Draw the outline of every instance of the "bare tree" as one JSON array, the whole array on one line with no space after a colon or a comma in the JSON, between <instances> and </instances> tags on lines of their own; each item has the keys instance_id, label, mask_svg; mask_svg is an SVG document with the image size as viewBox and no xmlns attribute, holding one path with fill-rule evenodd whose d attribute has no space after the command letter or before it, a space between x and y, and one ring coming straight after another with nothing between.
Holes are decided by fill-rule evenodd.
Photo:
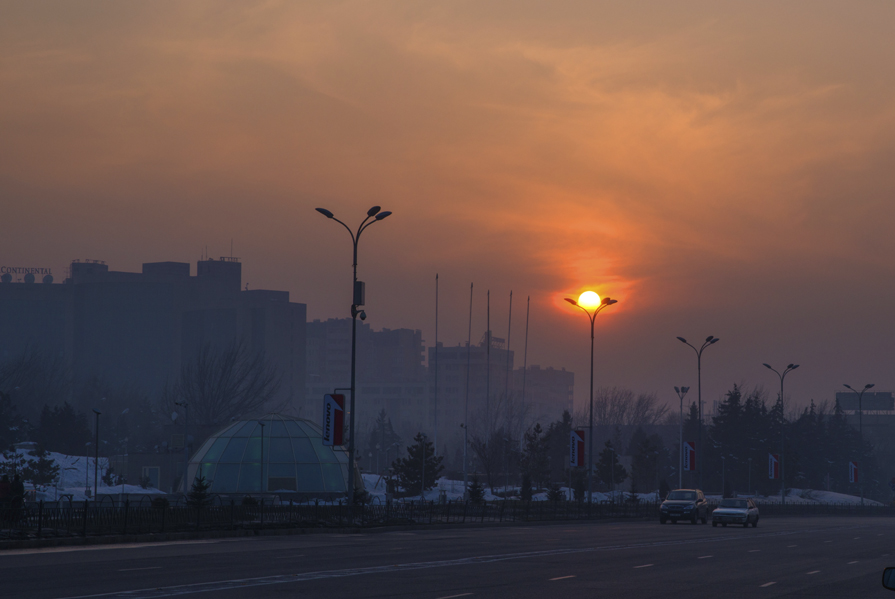
<instances>
[{"instance_id":1,"label":"bare tree","mask_svg":"<svg viewBox=\"0 0 895 599\"><path fill-rule=\"evenodd\" d=\"M247 416L261 408L274 397L279 385L279 376L275 367L267 359L263 352L252 352L244 342L240 340L224 347L207 344L200 349L192 360L182 366L180 375L174 384L165 388L164 401L169 409L173 409L175 401L189 404L191 420L199 430L210 433L231 420Z\"/></svg>"},{"instance_id":2,"label":"bare tree","mask_svg":"<svg viewBox=\"0 0 895 599\"><path fill-rule=\"evenodd\" d=\"M637 395L631 390L617 387L602 387L595 390L594 399L594 424L598 426L640 426L658 424L662 422L668 412L668 406L659 404L658 398L655 393L646 394L642 393ZM588 423L587 407L575 413L575 422Z\"/></svg>"}]
</instances>

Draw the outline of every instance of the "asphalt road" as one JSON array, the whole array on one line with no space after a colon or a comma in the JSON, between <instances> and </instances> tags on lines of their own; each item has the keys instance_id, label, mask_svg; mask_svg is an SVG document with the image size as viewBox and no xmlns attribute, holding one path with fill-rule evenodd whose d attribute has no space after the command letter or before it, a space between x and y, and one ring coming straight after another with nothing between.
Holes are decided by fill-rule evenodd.
<instances>
[{"instance_id":1,"label":"asphalt road","mask_svg":"<svg viewBox=\"0 0 895 599\"><path fill-rule=\"evenodd\" d=\"M895 597L880 584L882 568L895 564L895 519L846 517L842 518L779 518L762 520L758 529L684 524L660 526L657 522L558 524L521 527L326 534L12 551L0 551L0 597L38 599L85 597L126 597L130 599L177 596L230 599L255 597L338 598L388 597L434 599L489 598L606 597L638 598L773 597Z\"/></svg>"}]
</instances>

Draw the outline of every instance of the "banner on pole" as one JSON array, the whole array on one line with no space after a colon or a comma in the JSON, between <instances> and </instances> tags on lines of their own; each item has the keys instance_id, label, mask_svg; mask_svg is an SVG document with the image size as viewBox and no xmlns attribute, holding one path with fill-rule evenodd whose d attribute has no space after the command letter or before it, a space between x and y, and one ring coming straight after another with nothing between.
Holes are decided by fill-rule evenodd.
<instances>
[{"instance_id":1,"label":"banner on pole","mask_svg":"<svg viewBox=\"0 0 895 599\"><path fill-rule=\"evenodd\" d=\"M570 433L570 465L574 467L582 467L585 463L585 445L584 441L585 435L585 430L572 430Z\"/></svg>"},{"instance_id":2,"label":"banner on pole","mask_svg":"<svg viewBox=\"0 0 895 599\"><path fill-rule=\"evenodd\" d=\"M696 443L693 441L688 441L684 443L684 462L683 467L684 471L696 471Z\"/></svg>"},{"instance_id":3,"label":"banner on pole","mask_svg":"<svg viewBox=\"0 0 895 599\"><path fill-rule=\"evenodd\" d=\"M849 483L859 483L859 476L858 463L854 461L849 461Z\"/></svg>"},{"instance_id":4,"label":"banner on pole","mask_svg":"<svg viewBox=\"0 0 895 599\"><path fill-rule=\"evenodd\" d=\"M779 454L769 454L769 479L774 480L779 479Z\"/></svg>"},{"instance_id":5,"label":"banner on pole","mask_svg":"<svg viewBox=\"0 0 895 599\"><path fill-rule=\"evenodd\" d=\"M324 396L323 417L323 437L322 441L324 446L340 446L344 444L343 436L344 432L344 395L340 394L328 394Z\"/></svg>"}]
</instances>

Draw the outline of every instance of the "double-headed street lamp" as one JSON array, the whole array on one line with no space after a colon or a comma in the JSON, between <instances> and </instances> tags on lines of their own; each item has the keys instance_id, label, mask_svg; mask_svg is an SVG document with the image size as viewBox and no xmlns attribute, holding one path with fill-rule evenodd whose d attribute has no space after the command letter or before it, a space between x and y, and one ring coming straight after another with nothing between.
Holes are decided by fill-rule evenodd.
<instances>
[{"instance_id":1,"label":"double-headed street lamp","mask_svg":"<svg viewBox=\"0 0 895 599\"><path fill-rule=\"evenodd\" d=\"M703 417L702 412L701 387L701 357L705 348L719 341L719 338L712 336L708 336L699 349L691 344L683 337L677 337L677 339L694 350L697 357L698 379L698 413L699 423L697 445L697 464L699 485L701 489L702 484L703 466L704 462L702 442Z\"/></svg>"},{"instance_id":2,"label":"double-headed street lamp","mask_svg":"<svg viewBox=\"0 0 895 599\"><path fill-rule=\"evenodd\" d=\"M678 464L679 478L679 483L678 487L679 489L683 487L682 483L683 461L684 452L683 451L683 437L682 433L683 429L683 418L682 414L683 402L685 396L689 390L689 387L679 387L675 386L674 389L680 400L680 407L679 446L679 460Z\"/></svg>"},{"instance_id":3,"label":"double-headed street lamp","mask_svg":"<svg viewBox=\"0 0 895 599\"><path fill-rule=\"evenodd\" d=\"M583 310L588 317L590 322L591 353L590 358L590 385L589 408L588 455L587 483L588 505L592 502L593 443L593 401L594 357L594 324L596 315L606 307L618 302L608 297L600 298L594 291L585 291L579 297L577 301L571 298L564 298L567 302Z\"/></svg>"},{"instance_id":4,"label":"double-headed street lamp","mask_svg":"<svg viewBox=\"0 0 895 599\"><path fill-rule=\"evenodd\" d=\"M383 220L393 213L389 211L381 211L380 206L373 206L367 211L367 215L355 232L343 222L334 216L332 212L323 208L316 208L318 212L342 225L351 235L353 246L353 299L350 312L352 319L352 337L350 383L349 430L347 498L349 503L353 505L354 499L355 408L356 384L356 341L357 319L359 315L363 321L367 318L365 312L358 308L363 306L365 302L364 283L357 280L358 245L360 236L364 230L374 223Z\"/></svg>"},{"instance_id":5,"label":"double-headed street lamp","mask_svg":"<svg viewBox=\"0 0 895 599\"><path fill-rule=\"evenodd\" d=\"M863 453L864 445L862 425L862 399L864 392L875 386L874 384L866 384L860 392L857 391L848 384L844 384L844 386L853 392L858 394L858 406L859 426L860 448L861 454L860 458L863 462ZM863 483L864 477L859 474L861 497L861 505L864 506L864 485Z\"/></svg>"},{"instance_id":6,"label":"double-headed street lamp","mask_svg":"<svg viewBox=\"0 0 895 599\"><path fill-rule=\"evenodd\" d=\"M799 367L799 365L790 363L782 373L773 368L765 362L764 366L777 374L780 380L781 427L781 443L780 466L781 492L781 504L785 505L785 468L784 464L785 444L785 414L783 409L784 403L784 380L786 375Z\"/></svg>"}]
</instances>

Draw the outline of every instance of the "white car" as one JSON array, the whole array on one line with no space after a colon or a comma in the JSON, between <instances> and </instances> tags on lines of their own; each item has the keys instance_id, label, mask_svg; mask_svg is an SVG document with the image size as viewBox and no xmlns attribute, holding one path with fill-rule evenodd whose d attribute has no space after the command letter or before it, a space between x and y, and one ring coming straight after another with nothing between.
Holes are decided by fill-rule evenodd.
<instances>
[{"instance_id":1,"label":"white car","mask_svg":"<svg viewBox=\"0 0 895 599\"><path fill-rule=\"evenodd\" d=\"M716 527L720 524L725 527L729 524L740 524L746 527L750 524L754 527L757 527L759 518L759 511L754 502L750 499L730 498L732 499L722 499L721 503L712 513L712 525Z\"/></svg>"}]
</instances>

